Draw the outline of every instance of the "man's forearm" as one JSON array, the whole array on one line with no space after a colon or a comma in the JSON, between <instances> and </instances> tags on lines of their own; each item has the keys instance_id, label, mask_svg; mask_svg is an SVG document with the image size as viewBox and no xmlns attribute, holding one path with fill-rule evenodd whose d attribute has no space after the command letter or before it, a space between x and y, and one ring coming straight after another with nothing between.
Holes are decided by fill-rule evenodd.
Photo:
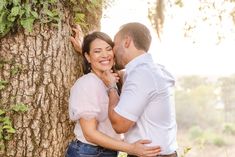
<instances>
[{"instance_id":1,"label":"man's forearm","mask_svg":"<svg viewBox=\"0 0 235 157\"><path fill-rule=\"evenodd\" d=\"M120 130L117 128L119 128L118 123L118 119L117 114L114 110L114 109L117 105L119 101L119 97L117 89L116 89L112 88L114 89L109 90L108 94L109 96L109 100L108 115L114 129L117 133L120 133Z\"/></svg>"},{"instance_id":2,"label":"man's forearm","mask_svg":"<svg viewBox=\"0 0 235 157\"><path fill-rule=\"evenodd\" d=\"M129 120L123 117L116 112L115 113L114 109L117 105L119 102L119 96L117 91L118 90L114 88L114 89L109 90L108 94L109 96L109 106L108 110L109 114L108 113L109 117L109 118L112 124L113 129L118 133L125 133L136 123L134 122Z\"/></svg>"},{"instance_id":3,"label":"man's forearm","mask_svg":"<svg viewBox=\"0 0 235 157\"><path fill-rule=\"evenodd\" d=\"M117 105L119 100L119 97L117 89L113 88L114 89L110 89L108 93L109 99L109 103L108 112L109 114L108 113L111 123L115 117L114 109Z\"/></svg>"}]
</instances>

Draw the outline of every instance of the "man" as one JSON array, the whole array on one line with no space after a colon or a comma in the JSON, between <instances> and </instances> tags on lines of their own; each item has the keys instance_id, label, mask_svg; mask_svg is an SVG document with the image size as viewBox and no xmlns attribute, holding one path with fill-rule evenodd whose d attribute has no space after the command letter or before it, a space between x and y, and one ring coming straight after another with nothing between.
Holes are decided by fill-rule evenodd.
<instances>
[{"instance_id":1,"label":"man","mask_svg":"<svg viewBox=\"0 0 235 157\"><path fill-rule=\"evenodd\" d=\"M171 74L165 70L162 66L154 64L151 56L148 52L151 42L151 38L150 31L143 25L139 23L127 23L120 28L119 32L115 35L114 42L114 52L116 59L116 63L118 67L126 69L123 79L124 83L122 87L120 98L119 97L116 86L117 78L117 74L107 71L103 73L102 79L108 88L109 102L109 117L115 131L119 133L125 133L125 140L130 143L140 139L148 139L152 141L151 145L159 145L161 148L161 153L157 156L168 157L175 157L177 156L176 152L177 146L176 138L177 126L175 118L175 111L173 89L175 81Z\"/></svg>"}]
</instances>

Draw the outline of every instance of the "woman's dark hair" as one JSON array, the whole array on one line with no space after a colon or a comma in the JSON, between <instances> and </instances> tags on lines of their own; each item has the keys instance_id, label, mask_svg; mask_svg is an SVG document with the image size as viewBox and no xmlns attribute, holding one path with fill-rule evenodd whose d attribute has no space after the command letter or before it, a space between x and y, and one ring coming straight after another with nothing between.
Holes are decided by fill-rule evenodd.
<instances>
[{"instance_id":1,"label":"woman's dark hair","mask_svg":"<svg viewBox=\"0 0 235 157\"><path fill-rule=\"evenodd\" d=\"M89 54L90 52L90 47L92 42L96 39L97 39L97 38L102 40L106 42L113 48L114 44L111 38L105 33L97 31L90 33L85 36L83 40L82 48L82 52L84 60L83 70L84 74L86 74L90 72L91 70L91 66L90 64L85 57L85 53Z\"/></svg>"}]
</instances>

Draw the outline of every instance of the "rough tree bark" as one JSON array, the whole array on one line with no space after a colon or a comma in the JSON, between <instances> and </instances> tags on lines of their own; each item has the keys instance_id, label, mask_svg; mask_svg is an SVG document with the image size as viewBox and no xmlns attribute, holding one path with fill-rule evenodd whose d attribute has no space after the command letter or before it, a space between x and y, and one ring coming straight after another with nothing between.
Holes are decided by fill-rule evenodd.
<instances>
[{"instance_id":1,"label":"rough tree bark","mask_svg":"<svg viewBox=\"0 0 235 157\"><path fill-rule=\"evenodd\" d=\"M0 40L0 59L3 64L0 68L0 80L7 80L9 83L4 90L0 91L0 108L8 108L11 104L22 103L29 105L29 110L27 113L10 115L13 120L14 127L16 130L12 140L6 143L5 151L0 152L0 156L13 157L63 157L69 141L73 138L73 123L70 122L68 118L68 102L69 90L77 78L82 75L81 64L81 57L73 49L68 39L71 32L71 28L69 24L70 14L64 8L63 13L66 20L59 23L59 28L54 28L47 25L35 25L33 33L28 33L24 31L18 32L14 34L10 34L1 39ZM12 70L17 67L19 72L13 75Z\"/></svg>"}]
</instances>

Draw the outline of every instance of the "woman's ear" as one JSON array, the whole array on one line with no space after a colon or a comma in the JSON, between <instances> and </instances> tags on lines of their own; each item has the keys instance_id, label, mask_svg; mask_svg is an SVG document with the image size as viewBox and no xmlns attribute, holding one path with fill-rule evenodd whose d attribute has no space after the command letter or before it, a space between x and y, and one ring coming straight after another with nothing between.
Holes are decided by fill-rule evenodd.
<instances>
[{"instance_id":1,"label":"woman's ear","mask_svg":"<svg viewBox=\"0 0 235 157\"><path fill-rule=\"evenodd\" d=\"M85 57L90 64L90 57L88 53L86 51L85 53Z\"/></svg>"}]
</instances>

